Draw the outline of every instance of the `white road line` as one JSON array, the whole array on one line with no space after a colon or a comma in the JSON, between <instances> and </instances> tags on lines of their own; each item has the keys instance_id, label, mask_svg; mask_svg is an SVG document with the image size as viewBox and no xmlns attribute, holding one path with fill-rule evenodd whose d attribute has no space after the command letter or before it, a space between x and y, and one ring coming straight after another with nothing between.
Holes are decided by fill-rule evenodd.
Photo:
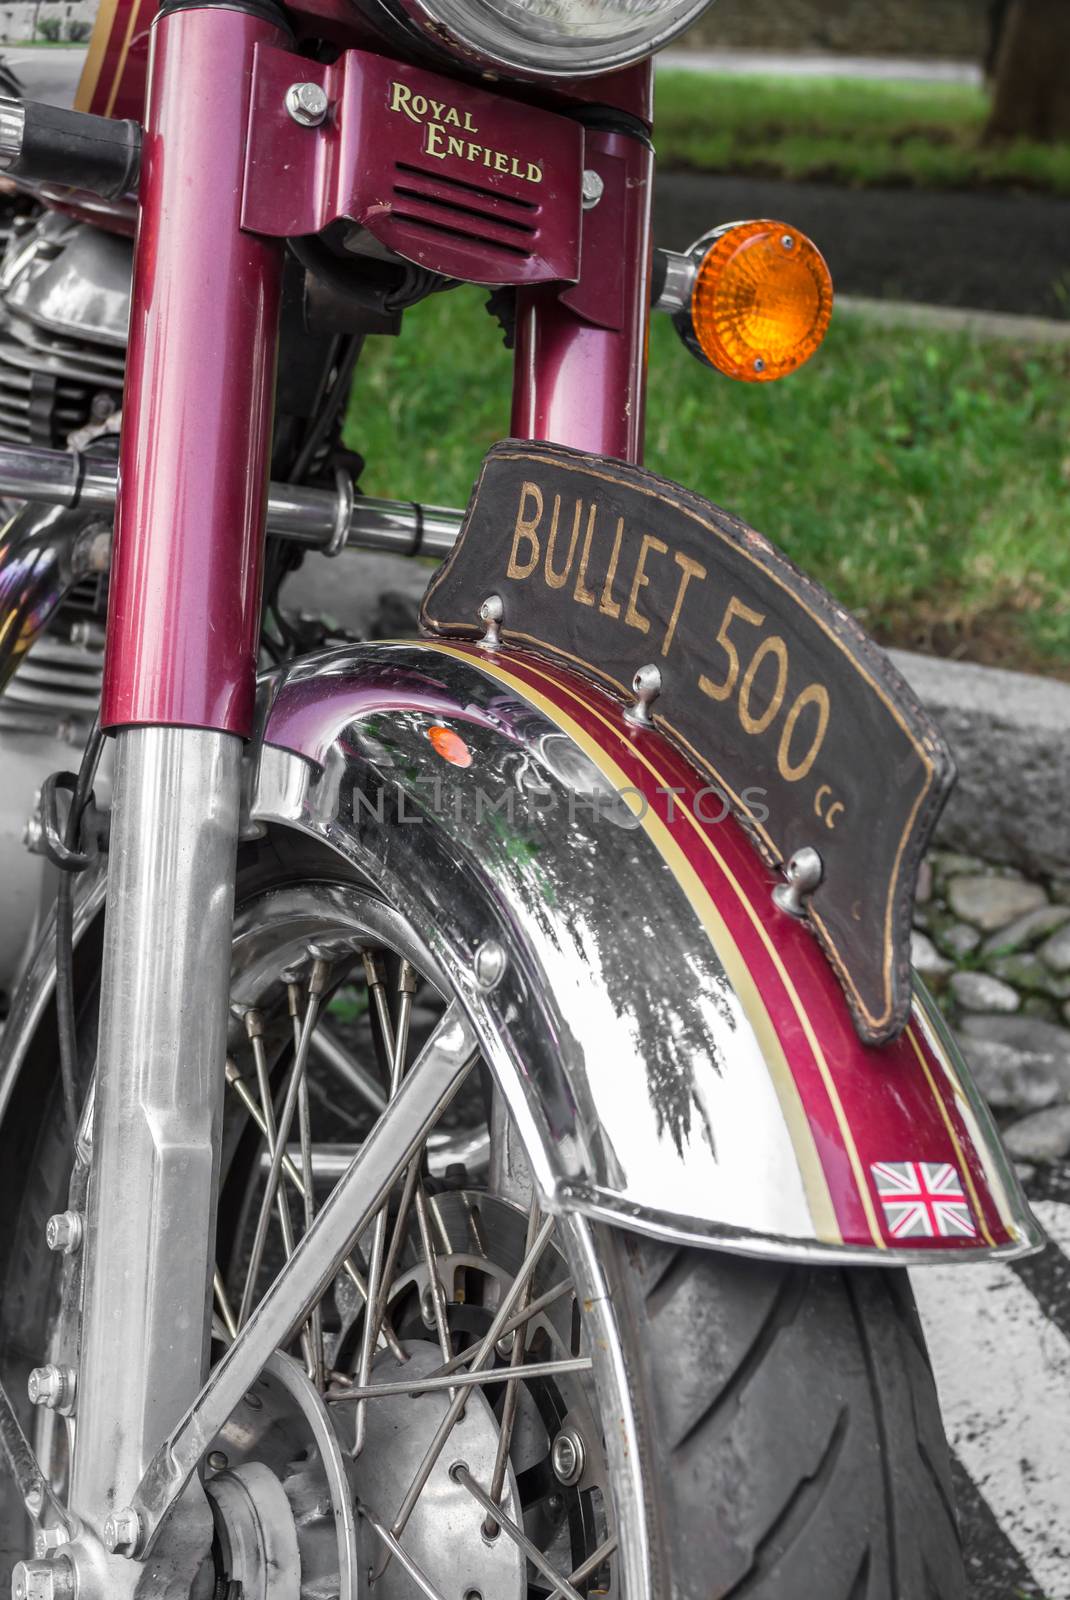
<instances>
[{"instance_id":1,"label":"white road line","mask_svg":"<svg viewBox=\"0 0 1070 1600\"><path fill-rule=\"evenodd\" d=\"M919 1270L910 1275L930 1347L949 1442L1049 1600L1070 1600L1070 1417L1070 1342L1044 1316L1032 1295L1008 1268L993 1264ZM1056 1218L1053 1233L1070 1235L1070 1213ZM1043 1224L1048 1227L1047 1205L1034 1207Z\"/></svg>"}]
</instances>

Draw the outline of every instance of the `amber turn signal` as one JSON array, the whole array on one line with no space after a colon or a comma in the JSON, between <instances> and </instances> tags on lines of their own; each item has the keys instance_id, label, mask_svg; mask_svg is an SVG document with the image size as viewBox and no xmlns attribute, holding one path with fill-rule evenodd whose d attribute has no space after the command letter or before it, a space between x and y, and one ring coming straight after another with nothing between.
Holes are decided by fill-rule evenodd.
<instances>
[{"instance_id":1,"label":"amber turn signal","mask_svg":"<svg viewBox=\"0 0 1070 1600\"><path fill-rule=\"evenodd\" d=\"M795 371L816 352L827 331L833 304L832 280L826 262L817 247L798 230L777 221L765 220L733 224L700 241L690 256L697 263L688 307L684 308L684 340L718 370L736 379L753 382L773 381Z\"/></svg>"}]
</instances>

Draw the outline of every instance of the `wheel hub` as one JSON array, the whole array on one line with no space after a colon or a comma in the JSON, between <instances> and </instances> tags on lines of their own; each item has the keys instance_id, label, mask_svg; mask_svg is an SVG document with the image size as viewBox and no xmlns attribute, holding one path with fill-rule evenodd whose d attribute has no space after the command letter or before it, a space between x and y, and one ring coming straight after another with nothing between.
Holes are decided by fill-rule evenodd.
<instances>
[{"instance_id":1,"label":"wheel hub","mask_svg":"<svg viewBox=\"0 0 1070 1600\"><path fill-rule=\"evenodd\" d=\"M524 1556L512 1539L499 1533L489 1538L482 1532L486 1514L469 1492L451 1476L451 1468L463 1462L479 1484L491 1485L500 1430L485 1394L474 1387L406 1527L404 1547L445 1600L521 1600L526 1593ZM368 1407L364 1447L351 1472L359 1509L364 1507L388 1528L421 1464L450 1403L449 1392L437 1391L414 1396L400 1395L381 1398ZM380 1383L427 1376L442 1366L441 1352L428 1341L403 1341L408 1361L401 1365L385 1350L374 1364L372 1382ZM415 1600L421 1591L396 1559L374 1585L375 1600ZM383 1545L367 1519L358 1519L362 1572L378 1564ZM511 1469L507 1472L500 1504L505 1515L519 1523L517 1486ZM335 1422L351 1440L355 1402L331 1407Z\"/></svg>"}]
</instances>

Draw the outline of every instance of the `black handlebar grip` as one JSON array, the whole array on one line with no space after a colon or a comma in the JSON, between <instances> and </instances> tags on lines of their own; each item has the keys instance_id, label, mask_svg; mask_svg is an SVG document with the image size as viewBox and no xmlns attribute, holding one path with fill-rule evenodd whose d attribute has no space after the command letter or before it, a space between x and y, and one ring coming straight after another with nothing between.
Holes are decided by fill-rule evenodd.
<instances>
[{"instance_id":1,"label":"black handlebar grip","mask_svg":"<svg viewBox=\"0 0 1070 1600\"><path fill-rule=\"evenodd\" d=\"M6 175L32 183L51 183L88 191L111 200L137 190L140 165L141 129L137 123L92 115L34 101L0 97L0 167Z\"/></svg>"}]
</instances>

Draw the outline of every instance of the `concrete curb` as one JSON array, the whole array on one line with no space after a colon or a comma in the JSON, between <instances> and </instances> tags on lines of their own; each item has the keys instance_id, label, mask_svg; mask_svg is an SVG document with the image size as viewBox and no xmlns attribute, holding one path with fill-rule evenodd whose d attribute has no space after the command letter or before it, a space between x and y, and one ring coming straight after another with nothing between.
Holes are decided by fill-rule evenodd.
<instances>
[{"instance_id":1,"label":"concrete curb","mask_svg":"<svg viewBox=\"0 0 1070 1600\"><path fill-rule=\"evenodd\" d=\"M949 848L1015 866L1031 877L1070 877L1070 828L1066 817L1070 786L1070 684L1026 674L933 658L908 652L889 651L892 660L941 727L954 753L960 775L936 832L939 843Z\"/></svg>"},{"instance_id":2,"label":"concrete curb","mask_svg":"<svg viewBox=\"0 0 1070 1600\"><path fill-rule=\"evenodd\" d=\"M820 77L859 78L882 81L956 83L980 86L984 80L981 68L977 62L949 60L926 60L894 56L862 56L817 52L783 52L724 47L712 49L686 46L662 52L657 59L659 67L729 75L762 75L804 78Z\"/></svg>"},{"instance_id":3,"label":"concrete curb","mask_svg":"<svg viewBox=\"0 0 1070 1600\"><path fill-rule=\"evenodd\" d=\"M973 338L1056 345L1070 345L1070 321L1059 321L1038 317L966 308L962 309L837 294L834 312L860 317L879 326L908 328L969 335Z\"/></svg>"}]
</instances>

